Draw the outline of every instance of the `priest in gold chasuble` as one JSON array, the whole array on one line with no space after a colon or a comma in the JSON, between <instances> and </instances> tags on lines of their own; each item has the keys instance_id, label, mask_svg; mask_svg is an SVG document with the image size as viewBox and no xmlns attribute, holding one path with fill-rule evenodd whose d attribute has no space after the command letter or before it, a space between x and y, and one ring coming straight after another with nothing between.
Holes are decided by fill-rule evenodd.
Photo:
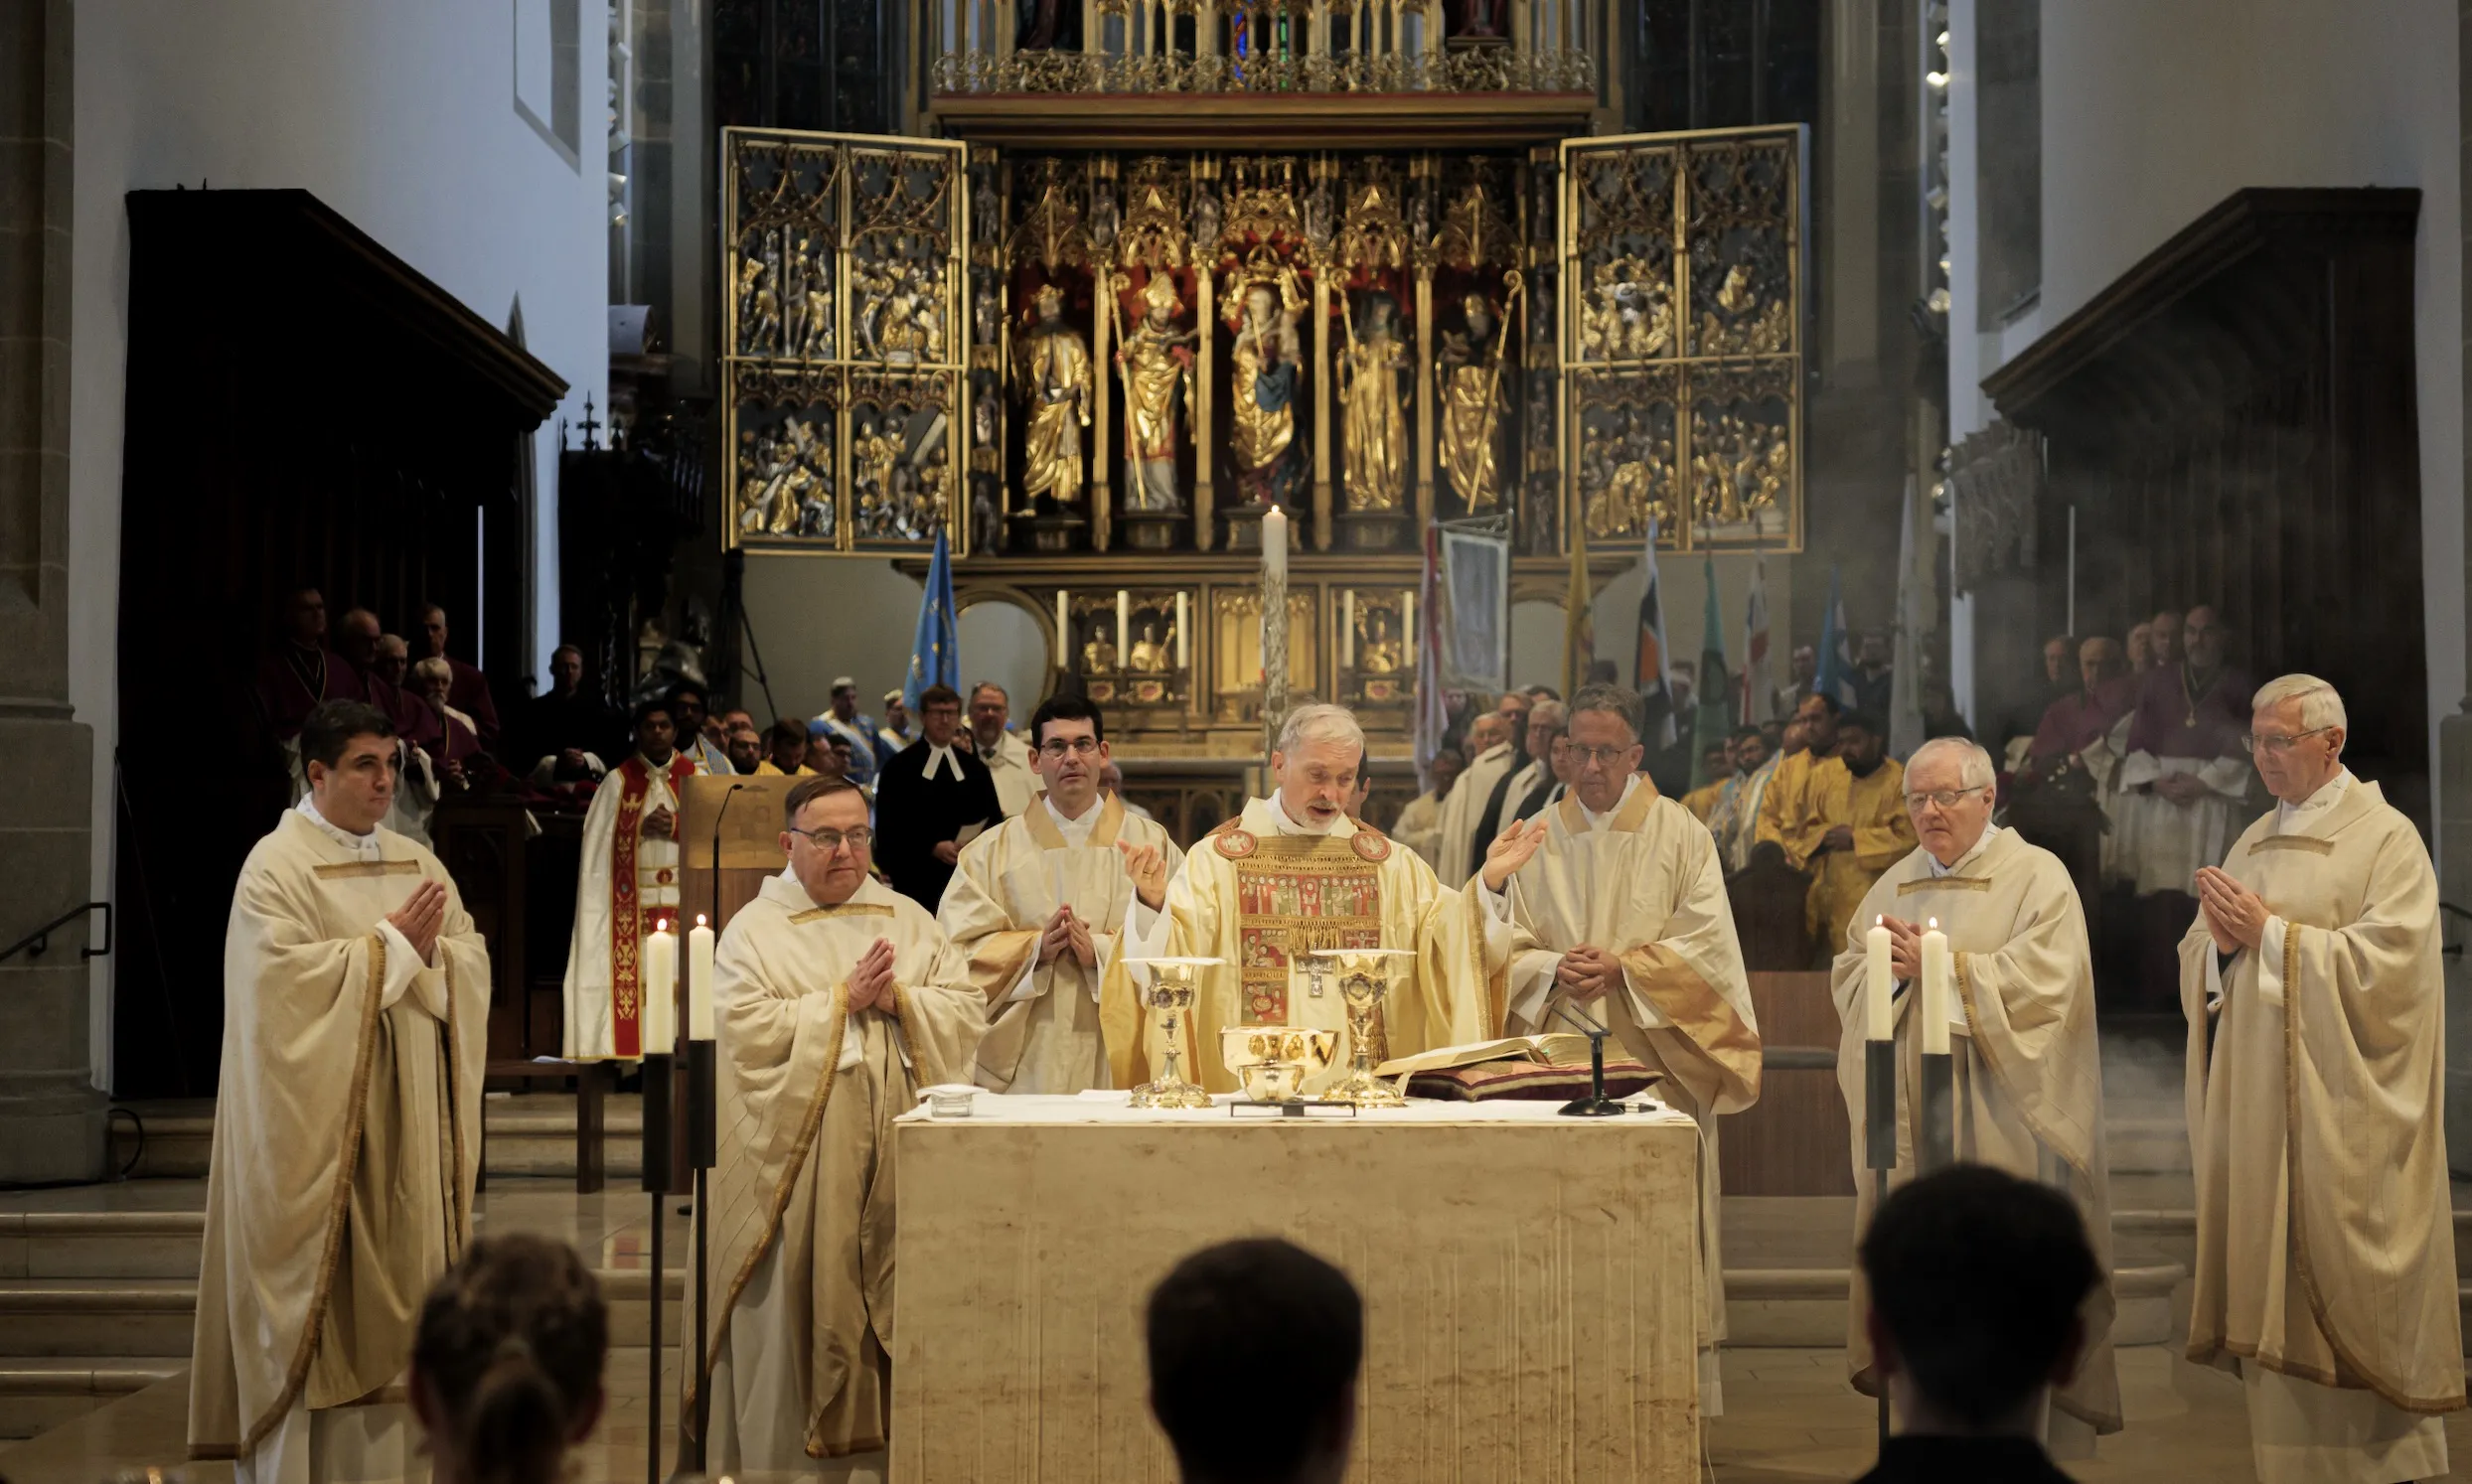
<instances>
[{"instance_id":1,"label":"priest in gold chasuble","mask_svg":"<svg viewBox=\"0 0 2472 1484\"><path fill-rule=\"evenodd\" d=\"M1508 927L1490 924L1473 898L1443 884L1419 857L1344 814L1364 753L1363 733L1345 708L1315 703L1290 714L1271 762L1280 787L1192 847L1171 887L1163 863L1134 854L1137 895L1126 946L1102 984L1102 1020L1114 1085L1129 1088L1151 1079L1159 1060L1127 958L1198 956L1224 961L1202 976L1198 1001L1180 1029L1187 1041L1180 1064L1187 1076L1212 1092L1236 1092L1240 1081L1219 1060L1218 1030L1238 1024L1300 1025L1333 1030L1340 1036L1334 1064L1309 1091L1337 1080L1351 1051L1342 1000L1332 979L1317 993L1310 954L1325 947L1412 950L1374 1023L1376 1059L1486 1039L1498 1033L1503 1008L1489 988L1485 959L1489 927L1507 953ZM1505 879L1536 847L1505 838L1485 867Z\"/></svg>"},{"instance_id":2,"label":"priest in gold chasuble","mask_svg":"<svg viewBox=\"0 0 2472 1484\"><path fill-rule=\"evenodd\" d=\"M2199 916L2181 945L2181 991L2188 1027L2186 1097L2196 1181L2197 1238L2188 1358L2239 1371L2246 1388L2253 1465L2263 1483L2424 1479L2450 1476L2443 1414L2467 1405L2444 1119L2444 993L2437 878L2414 824L2341 762L2348 718L2334 687L2310 675L2283 675L2256 690L2245 743L2278 807L2240 835L2221 867L2198 870Z\"/></svg>"},{"instance_id":3,"label":"priest in gold chasuble","mask_svg":"<svg viewBox=\"0 0 2472 1484\"><path fill-rule=\"evenodd\" d=\"M1031 767L1045 788L1020 815L980 835L964 847L937 914L939 924L967 960L970 979L986 998L989 1028L978 1049L976 1081L994 1092L1066 1095L1110 1085L1099 1019L1100 978L1115 957L1134 894L1126 855L1141 848L1175 866L1170 838L1157 822L1129 814L1120 798L1099 789L1109 755L1099 708L1079 696L1055 696L1042 703L1029 723Z\"/></svg>"},{"instance_id":4,"label":"priest in gold chasuble","mask_svg":"<svg viewBox=\"0 0 2472 1484\"><path fill-rule=\"evenodd\" d=\"M382 826L398 781L394 727L383 710L340 699L315 706L299 734L310 791L249 853L233 892L225 962L226 1020L189 1378L191 1456L232 1459L237 1484L306 1484L343 1477L371 1481L429 1478L413 1418L392 1387L402 1376L426 1288L458 1259L470 1234L491 977L487 952L443 867L429 851Z\"/></svg>"},{"instance_id":5,"label":"priest in gold chasuble","mask_svg":"<svg viewBox=\"0 0 2472 1484\"><path fill-rule=\"evenodd\" d=\"M718 1164L710 1182L709 1252L700 1256L714 1302L688 1400L709 1386L711 1472L812 1472L811 1460L873 1453L887 1446L893 1284L894 1180L891 1120L914 1106L918 1087L967 1080L986 1009L959 957L922 907L870 878L866 802L854 785L822 776L800 780L784 801L789 867L728 923L715 950Z\"/></svg>"},{"instance_id":6,"label":"priest in gold chasuble","mask_svg":"<svg viewBox=\"0 0 2472 1484\"><path fill-rule=\"evenodd\" d=\"M1758 1101L1762 1069L1761 1040L1724 884L1724 865L1710 831L1635 770L1641 760L1637 696L1626 688L1591 684L1571 698L1568 733L1555 741L1555 766L1573 781L1561 801L1544 812L1542 848L1499 891L1480 890L1489 910L1516 928L1506 966L1506 1035L1575 1031L1554 1009L1565 1004L1611 1028L1625 1053L1665 1076L1656 1096L1693 1116L1701 1129L1702 1409L1721 1411L1714 1347L1726 1337L1719 1228L1717 1118Z\"/></svg>"},{"instance_id":7,"label":"priest in gold chasuble","mask_svg":"<svg viewBox=\"0 0 2472 1484\"><path fill-rule=\"evenodd\" d=\"M1875 882L1849 923L1833 965L1832 991L1843 1029L1836 1068L1852 1130L1857 1235L1871 1219L1873 1182L1865 1160L1866 934L1881 919L1892 933L1898 1072L1896 1186L1916 1177L1921 1109L1913 1095L1921 1069L1920 940L1932 919L1947 937L1954 979L1948 1010L1956 1159L1995 1166L2062 1191L2080 1208L2102 1279L2082 1306L2086 1345L2075 1381L2052 1392L2046 1436L2055 1458L2091 1458L2095 1434L2119 1431L2123 1418L2112 1347L2111 1225L2093 985L2084 913L2068 870L2059 858L1991 821L1997 792L1990 754L1969 740L1943 737L1918 748L1906 770L1907 801L1922 844ZM1867 1395L1878 1385L1867 1335L1868 1293L1858 1267L1852 1280L1848 1353L1849 1377Z\"/></svg>"}]
</instances>

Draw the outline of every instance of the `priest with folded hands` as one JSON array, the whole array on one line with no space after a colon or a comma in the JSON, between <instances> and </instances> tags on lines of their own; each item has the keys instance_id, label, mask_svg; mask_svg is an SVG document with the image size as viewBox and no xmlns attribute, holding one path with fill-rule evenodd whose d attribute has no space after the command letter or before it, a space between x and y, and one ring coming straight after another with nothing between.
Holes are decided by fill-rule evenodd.
<instances>
[{"instance_id":1,"label":"priest with folded hands","mask_svg":"<svg viewBox=\"0 0 2472 1484\"><path fill-rule=\"evenodd\" d=\"M710 1250L701 1256L715 1302L691 1394L708 1385L712 1473L812 1471L814 1459L847 1459L879 1472L888 1432L894 1224L892 1119L915 1105L917 1088L968 1080L987 1002L969 983L965 963L924 909L869 877L872 836L863 794L842 778L801 778L786 795L781 842L790 864L729 921L716 946L713 991L720 1159L711 1181Z\"/></svg>"},{"instance_id":2,"label":"priest with folded hands","mask_svg":"<svg viewBox=\"0 0 2472 1484\"><path fill-rule=\"evenodd\" d=\"M2052 1186L2073 1199L2084 1219L2103 1277L2082 1305L2086 1347L2074 1381L2053 1391L2043 1433L2055 1458L2091 1458L2095 1434L2118 1431L2123 1419L2110 1336L2115 1306L2110 1277L2110 1218L2093 983L2084 914L2067 868L2058 857L1992 821L1997 780L1990 754L1967 738L1938 738L1919 747L1906 768L1904 802L1921 844L1875 881L1847 928L1833 966L1833 994L1843 1028L1836 1067L1851 1125L1858 1236L1871 1220L1873 1181L1865 1159L1868 934L1877 925L1889 930L1897 1046L1897 1159L1892 1186L1915 1179L1921 1109L1915 1097L1926 1035L1921 994L1923 935L1934 923L1947 940L1953 980L1944 1012L1952 1079L1954 1156ZM1869 1292L1858 1270L1850 1292L1848 1366L1855 1388L1873 1396L1881 1384L1868 1341Z\"/></svg>"},{"instance_id":3,"label":"priest with folded hands","mask_svg":"<svg viewBox=\"0 0 2472 1484\"><path fill-rule=\"evenodd\" d=\"M1643 758L1637 695L1620 686L1590 685L1571 697L1567 733L1555 740L1555 763L1573 780L1560 802L1545 811L1543 847L1497 892L1482 882L1487 909L1516 928L1502 969L1508 1035L1572 1032L1558 1010L1567 1007L1612 1029L1622 1050L1662 1077L1657 1096L1693 1116L1702 1134L1699 1237L1706 1300L1700 1341L1703 1410L1714 1414L1723 1407L1714 1350L1726 1334L1718 1214L1717 1117L1755 1104L1761 1084L1762 1045L1724 883L1724 864L1711 831L1637 770Z\"/></svg>"}]
</instances>

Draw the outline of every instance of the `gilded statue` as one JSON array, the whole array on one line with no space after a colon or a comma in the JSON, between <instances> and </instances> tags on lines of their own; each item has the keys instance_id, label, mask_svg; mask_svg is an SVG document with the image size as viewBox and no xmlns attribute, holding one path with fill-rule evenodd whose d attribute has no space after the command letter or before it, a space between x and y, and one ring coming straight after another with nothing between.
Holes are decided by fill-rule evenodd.
<instances>
[{"instance_id":1,"label":"gilded statue","mask_svg":"<svg viewBox=\"0 0 2472 1484\"><path fill-rule=\"evenodd\" d=\"M1465 299L1466 332L1445 331L1436 358L1437 390L1441 406L1441 456L1447 478L1468 513L1492 510L1500 497L1499 436L1509 405L1504 385L1507 339L1497 331L1494 310L1483 294L1470 294Z\"/></svg>"},{"instance_id":2,"label":"gilded statue","mask_svg":"<svg viewBox=\"0 0 2472 1484\"><path fill-rule=\"evenodd\" d=\"M1058 506L1071 507L1081 500L1084 483L1082 429L1091 423L1092 387L1090 351L1080 334L1062 320L1063 294L1054 284L1042 285L1035 297L1036 320L1014 362L1019 394L1031 406L1025 435L1021 487L1026 496L1045 496Z\"/></svg>"},{"instance_id":3,"label":"gilded statue","mask_svg":"<svg viewBox=\"0 0 2472 1484\"><path fill-rule=\"evenodd\" d=\"M1673 519L1664 495L1675 485L1674 445L1670 438L1649 439L1642 434L1633 415L1625 411L1610 437L1590 440L1583 458L1583 488L1591 491L1584 514L1589 535L1600 538L1644 532L1652 518L1663 523Z\"/></svg>"},{"instance_id":4,"label":"gilded statue","mask_svg":"<svg viewBox=\"0 0 2472 1484\"><path fill-rule=\"evenodd\" d=\"M1146 309L1114 356L1125 384L1128 477L1127 510L1147 514L1177 514L1183 510L1176 465L1180 444L1179 419L1191 396L1194 332L1177 329L1176 318L1184 309L1171 276L1158 271L1149 278L1141 294ZM1120 289L1129 282L1121 275L1115 280Z\"/></svg>"},{"instance_id":5,"label":"gilded statue","mask_svg":"<svg viewBox=\"0 0 2472 1484\"><path fill-rule=\"evenodd\" d=\"M1127 668L1137 673L1165 673L1171 668L1171 653L1168 643L1160 638L1159 626L1156 622L1145 622L1142 626L1141 637L1132 645Z\"/></svg>"},{"instance_id":6,"label":"gilded statue","mask_svg":"<svg viewBox=\"0 0 2472 1484\"><path fill-rule=\"evenodd\" d=\"M1598 263L1583 307L1581 333L1582 358L1591 361L1646 359L1664 354L1673 343L1674 325L1668 286L1662 282L1642 282L1636 275L1640 265L1627 258Z\"/></svg>"},{"instance_id":7,"label":"gilded statue","mask_svg":"<svg viewBox=\"0 0 2472 1484\"><path fill-rule=\"evenodd\" d=\"M831 536L834 528L828 449L813 420L790 417L776 434L759 435L752 429L740 432L738 514L739 529L746 534Z\"/></svg>"},{"instance_id":8,"label":"gilded statue","mask_svg":"<svg viewBox=\"0 0 2472 1484\"><path fill-rule=\"evenodd\" d=\"M1347 506L1352 511L1394 511L1400 508L1407 484L1408 441L1399 380L1408 371L1407 353L1396 335L1396 305L1389 295L1377 293L1367 298L1367 318L1360 336L1352 329L1336 374L1336 389L1343 405L1342 440Z\"/></svg>"},{"instance_id":9,"label":"gilded statue","mask_svg":"<svg viewBox=\"0 0 2472 1484\"><path fill-rule=\"evenodd\" d=\"M1082 650L1082 671L1088 674L1111 674L1117 671L1118 652L1102 625Z\"/></svg>"},{"instance_id":10,"label":"gilded statue","mask_svg":"<svg viewBox=\"0 0 2472 1484\"><path fill-rule=\"evenodd\" d=\"M1374 608L1365 612L1363 636L1356 649L1356 668L1361 674L1382 675L1398 672L1404 664L1403 642L1392 631L1389 610Z\"/></svg>"},{"instance_id":11,"label":"gilded statue","mask_svg":"<svg viewBox=\"0 0 2472 1484\"><path fill-rule=\"evenodd\" d=\"M772 270L762 258L750 254L741 259L739 281L741 343L745 353L757 355L768 354L778 346L782 330L781 308L778 294L773 285Z\"/></svg>"},{"instance_id":12,"label":"gilded statue","mask_svg":"<svg viewBox=\"0 0 2472 1484\"><path fill-rule=\"evenodd\" d=\"M1292 269L1281 268L1275 278L1256 278L1244 295L1241 325L1231 350L1232 403L1231 451L1239 484L1250 504L1287 503L1303 477L1291 455L1295 432L1295 407L1301 376L1302 354L1296 319L1306 304Z\"/></svg>"},{"instance_id":13,"label":"gilded statue","mask_svg":"<svg viewBox=\"0 0 2472 1484\"><path fill-rule=\"evenodd\" d=\"M941 338L939 277L928 265L894 254L853 272L854 286L859 293L857 325L868 355L888 365L916 365L933 359L929 352Z\"/></svg>"}]
</instances>

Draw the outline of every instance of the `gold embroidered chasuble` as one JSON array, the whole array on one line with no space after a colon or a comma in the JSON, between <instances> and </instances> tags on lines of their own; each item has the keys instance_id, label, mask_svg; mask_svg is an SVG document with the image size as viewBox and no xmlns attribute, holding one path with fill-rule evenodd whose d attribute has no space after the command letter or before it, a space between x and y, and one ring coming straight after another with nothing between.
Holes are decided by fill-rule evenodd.
<instances>
[{"instance_id":1,"label":"gold embroidered chasuble","mask_svg":"<svg viewBox=\"0 0 2472 1484\"><path fill-rule=\"evenodd\" d=\"M1506 893L1515 931L1506 965L1506 1034L1568 1033L1574 1028L1552 1012L1568 995L1552 978L1563 952L1587 944L1614 954L1622 964L1625 985L1580 1008L1615 1032L1623 1053L1666 1075L1657 1096L1693 1116L1702 1132L1700 1237L1704 1296L1702 1347L1721 1341L1726 1333L1718 1213L1717 1118L1755 1104L1762 1084L1761 1040L1725 888L1723 861L1707 828L1643 777L1596 829L1571 794L1545 813L1549 832L1539 852L1513 877Z\"/></svg>"},{"instance_id":2,"label":"gold embroidered chasuble","mask_svg":"<svg viewBox=\"0 0 2472 1484\"><path fill-rule=\"evenodd\" d=\"M914 1106L918 1086L967 1080L985 1015L985 998L970 987L964 961L923 909L870 878L844 904L818 907L796 879L772 876L719 936L714 974L719 1161L710 1179L710 1251L702 1257L713 1303L700 1366L686 1390L690 1406L699 1384L711 1387L712 1469L798 1469L807 1458L836 1457L882 1448L888 1413L894 1220L891 1120ZM848 971L879 937L894 945L898 1021L873 1007L848 1015Z\"/></svg>"},{"instance_id":3,"label":"gold embroidered chasuble","mask_svg":"<svg viewBox=\"0 0 2472 1484\"><path fill-rule=\"evenodd\" d=\"M2253 1368L2337 1392L2323 1403L2374 1398L2395 1412L2433 1414L2465 1407L2465 1379L2443 1120L2443 989L2436 876L2415 827L2370 782L2354 781L2330 807L2275 812L2251 824L2229 851L2224 869L2262 898L2271 920L2260 952L2243 950L2222 966L2202 913L2181 945L2182 999L2188 1025L2185 1099L2196 1171L2198 1236L2188 1355L2197 1361ZM2296 1399L2313 1388L2281 1389Z\"/></svg>"},{"instance_id":4,"label":"gold embroidered chasuble","mask_svg":"<svg viewBox=\"0 0 2472 1484\"><path fill-rule=\"evenodd\" d=\"M2067 869L2057 857L2004 828L1990 829L1940 877L1927 851L1916 849L1881 876L1861 902L1839 945L1831 985L1842 1028L1837 1069L1851 1123L1859 1234L1871 1218L1873 1182L1865 1160L1865 932L1883 914L1919 924L1934 918L1950 942L1956 999L1964 1018L1950 1037L1956 1159L1995 1166L2064 1191L2082 1212L2103 1279L2084 1306L2087 1348L2076 1382L2053 1395L2053 1408L2103 1433L2120 1429L2121 1410L2112 1348L2111 1228L2093 984L2084 914ZM1898 996L1898 1159L1891 1186L1913 1179L1921 1130L1917 1088L1921 1065L1918 985ZM1866 1331L1867 1287L1856 1269L1849 1315L1848 1366L1857 1389L1876 1395Z\"/></svg>"},{"instance_id":5,"label":"gold embroidered chasuble","mask_svg":"<svg viewBox=\"0 0 2472 1484\"><path fill-rule=\"evenodd\" d=\"M967 961L969 980L986 998L989 1027L978 1048L976 1080L991 1091L1063 1096L1109 1085L1106 1051L1100 1027L1097 989L1106 965L1119 951L1119 939L1135 894L1117 843L1159 848L1174 871L1182 860L1162 826L1127 812L1119 796L1105 795L1093 807L1098 816L1078 846L1060 828L1042 793L1021 815L979 836L963 849L938 911L938 923ZM1099 965L1088 969L1069 955L1034 965L1045 923L1066 900L1091 931Z\"/></svg>"},{"instance_id":6,"label":"gold embroidered chasuble","mask_svg":"<svg viewBox=\"0 0 2472 1484\"><path fill-rule=\"evenodd\" d=\"M1376 1060L1489 1038L1499 1032L1501 1004L1487 989L1482 909L1471 897L1444 885L1421 859L1377 831L1342 816L1328 834L1282 833L1270 801L1256 799L1239 816L1190 848L1155 931L1134 953L1220 958L1221 966L1203 971L1194 1007L1179 1026L1182 1074L1212 1092L1237 1092L1240 1080L1220 1063L1218 1031L1237 1024L1286 1024L1331 1029L1339 1034L1333 1068L1307 1085L1315 1091L1342 1076L1351 1051L1342 999L1331 974L1316 994L1309 956L1319 948L1389 948L1415 952L1393 971L1392 990L1374 1023ZM1157 1075L1159 1049L1121 954L1103 982L1101 1012L1112 1076L1117 1087L1134 1087Z\"/></svg>"},{"instance_id":7,"label":"gold embroidered chasuble","mask_svg":"<svg viewBox=\"0 0 2472 1484\"><path fill-rule=\"evenodd\" d=\"M486 948L441 864L426 848L381 827L375 853L358 857L299 813L290 811L247 856L234 890L225 954L226 1019L190 1380L189 1443L194 1456L251 1458L296 1406L329 1410L367 1399L401 1376L426 1288L460 1254L470 1232L491 978ZM379 925L425 879L446 884L449 901L432 962L405 976Z\"/></svg>"}]
</instances>

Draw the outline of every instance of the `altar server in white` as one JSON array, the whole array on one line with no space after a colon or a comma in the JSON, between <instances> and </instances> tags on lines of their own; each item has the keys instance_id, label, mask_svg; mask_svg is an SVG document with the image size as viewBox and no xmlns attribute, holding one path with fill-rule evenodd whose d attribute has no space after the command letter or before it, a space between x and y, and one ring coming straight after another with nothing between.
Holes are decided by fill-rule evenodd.
<instances>
[{"instance_id":1,"label":"altar server in white","mask_svg":"<svg viewBox=\"0 0 2472 1484\"><path fill-rule=\"evenodd\" d=\"M1083 697L1060 695L1043 702L1030 720L1030 767L1043 787L1023 812L964 846L938 912L938 924L968 961L971 981L986 997L990 1027L980 1044L975 1079L993 1092L1067 1095L1111 1085L1099 1014L1099 988L1135 898L1125 852L1152 850L1173 871L1182 863L1163 827L1129 813L1119 797L1100 788L1110 753L1099 708Z\"/></svg>"}]
</instances>

